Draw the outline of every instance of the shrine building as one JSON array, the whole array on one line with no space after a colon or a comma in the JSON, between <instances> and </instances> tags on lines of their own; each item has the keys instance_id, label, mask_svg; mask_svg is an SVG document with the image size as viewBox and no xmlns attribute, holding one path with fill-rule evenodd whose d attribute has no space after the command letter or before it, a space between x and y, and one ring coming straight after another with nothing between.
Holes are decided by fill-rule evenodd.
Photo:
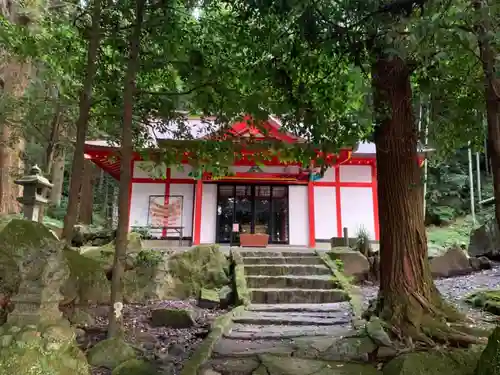
<instances>
[{"instance_id":1,"label":"shrine building","mask_svg":"<svg viewBox=\"0 0 500 375\"><path fill-rule=\"evenodd\" d=\"M198 180L191 175L192 167L187 163L180 168L176 166L155 165L142 159L139 153L134 154L130 189L129 220L130 228L146 228L152 238L176 240L180 239L193 245L218 243L223 244L238 243L243 234L266 234L269 245L285 245L315 248L326 242L330 243L332 237L342 237L346 227L350 237L355 237L359 230L365 230L372 241L379 241L379 231L377 192L377 177L375 145L371 143L361 143L353 149L342 149L337 155L329 155L327 159L329 167L321 177L316 170L309 168L305 169L298 163L283 162L276 159L257 164L243 154L235 161L229 176L215 178L206 172ZM260 128L251 127L245 120L233 124L228 131L232 137L250 137L292 144L305 140L280 130L280 121L271 117ZM116 179L119 179L120 162L116 148L103 141L87 141L85 148L85 156ZM155 133L157 147L168 140L164 135ZM195 129L201 119L190 118L187 124Z\"/></svg>"}]
</instances>

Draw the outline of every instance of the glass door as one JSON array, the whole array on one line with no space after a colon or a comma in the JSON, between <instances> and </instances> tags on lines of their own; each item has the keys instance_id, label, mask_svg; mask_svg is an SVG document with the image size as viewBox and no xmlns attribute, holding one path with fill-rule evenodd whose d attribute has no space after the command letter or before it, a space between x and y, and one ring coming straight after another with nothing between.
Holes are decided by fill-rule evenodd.
<instances>
[{"instance_id":1,"label":"glass door","mask_svg":"<svg viewBox=\"0 0 500 375\"><path fill-rule=\"evenodd\" d=\"M222 243L226 242L230 242L231 238L231 234L234 214L234 186L230 185L219 185L218 188L217 217L217 226L216 241Z\"/></svg>"},{"instance_id":2,"label":"glass door","mask_svg":"<svg viewBox=\"0 0 500 375\"><path fill-rule=\"evenodd\" d=\"M239 232L233 234L232 242L236 244L239 243L239 233L262 233L269 234L269 239L270 243L274 243L287 244L289 238L288 227L289 229L288 206L288 187L283 185L271 186L273 185L218 185L217 202L217 208L216 241L219 243L226 243L231 242L231 232L233 228L233 223L239 224Z\"/></svg>"}]
</instances>

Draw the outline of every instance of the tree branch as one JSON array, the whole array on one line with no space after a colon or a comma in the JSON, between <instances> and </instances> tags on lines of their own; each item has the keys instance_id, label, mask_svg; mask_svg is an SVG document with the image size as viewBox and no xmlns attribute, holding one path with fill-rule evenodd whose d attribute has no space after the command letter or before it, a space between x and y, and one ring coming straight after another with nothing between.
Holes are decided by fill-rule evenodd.
<instances>
[{"instance_id":1,"label":"tree branch","mask_svg":"<svg viewBox=\"0 0 500 375\"><path fill-rule=\"evenodd\" d=\"M162 91L156 92L140 90L138 93L150 95L161 96L177 96L188 95L202 88L214 86L216 84L213 82L208 82L203 84L202 84L185 91L171 92L166 92Z\"/></svg>"}]
</instances>

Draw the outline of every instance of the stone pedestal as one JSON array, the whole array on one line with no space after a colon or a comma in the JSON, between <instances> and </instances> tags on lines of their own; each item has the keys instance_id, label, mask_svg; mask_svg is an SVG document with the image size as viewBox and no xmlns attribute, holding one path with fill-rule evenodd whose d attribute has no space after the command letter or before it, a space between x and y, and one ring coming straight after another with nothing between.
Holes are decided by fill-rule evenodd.
<instances>
[{"instance_id":1,"label":"stone pedestal","mask_svg":"<svg viewBox=\"0 0 500 375\"><path fill-rule=\"evenodd\" d=\"M18 263L21 279L21 281L18 292L11 300L15 305L13 312L9 314L7 324L19 326L44 324L42 325L59 324L62 320L62 314L59 310L59 304L63 298L60 292L61 288L69 276L69 268L65 260L62 245L52 241L46 247L30 252Z\"/></svg>"}]
</instances>

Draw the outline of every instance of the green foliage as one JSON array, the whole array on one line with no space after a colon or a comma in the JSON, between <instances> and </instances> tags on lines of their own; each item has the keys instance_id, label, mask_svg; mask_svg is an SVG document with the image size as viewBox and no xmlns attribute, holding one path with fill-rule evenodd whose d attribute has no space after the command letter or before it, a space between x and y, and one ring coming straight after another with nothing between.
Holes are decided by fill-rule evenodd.
<instances>
[{"instance_id":1,"label":"green foliage","mask_svg":"<svg viewBox=\"0 0 500 375\"><path fill-rule=\"evenodd\" d=\"M152 267L156 266L162 262L163 260L163 253L152 250L141 250L137 255L134 260L134 263L136 267Z\"/></svg>"},{"instance_id":2,"label":"green foliage","mask_svg":"<svg viewBox=\"0 0 500 375\"><path fill-rule=\"evenodd\" d=\"M334 260L335 264L336 267L339 272L343 272L344 270L344 265L343 261L339 259L336 259Z\"/></svg>"}]
</instances>

